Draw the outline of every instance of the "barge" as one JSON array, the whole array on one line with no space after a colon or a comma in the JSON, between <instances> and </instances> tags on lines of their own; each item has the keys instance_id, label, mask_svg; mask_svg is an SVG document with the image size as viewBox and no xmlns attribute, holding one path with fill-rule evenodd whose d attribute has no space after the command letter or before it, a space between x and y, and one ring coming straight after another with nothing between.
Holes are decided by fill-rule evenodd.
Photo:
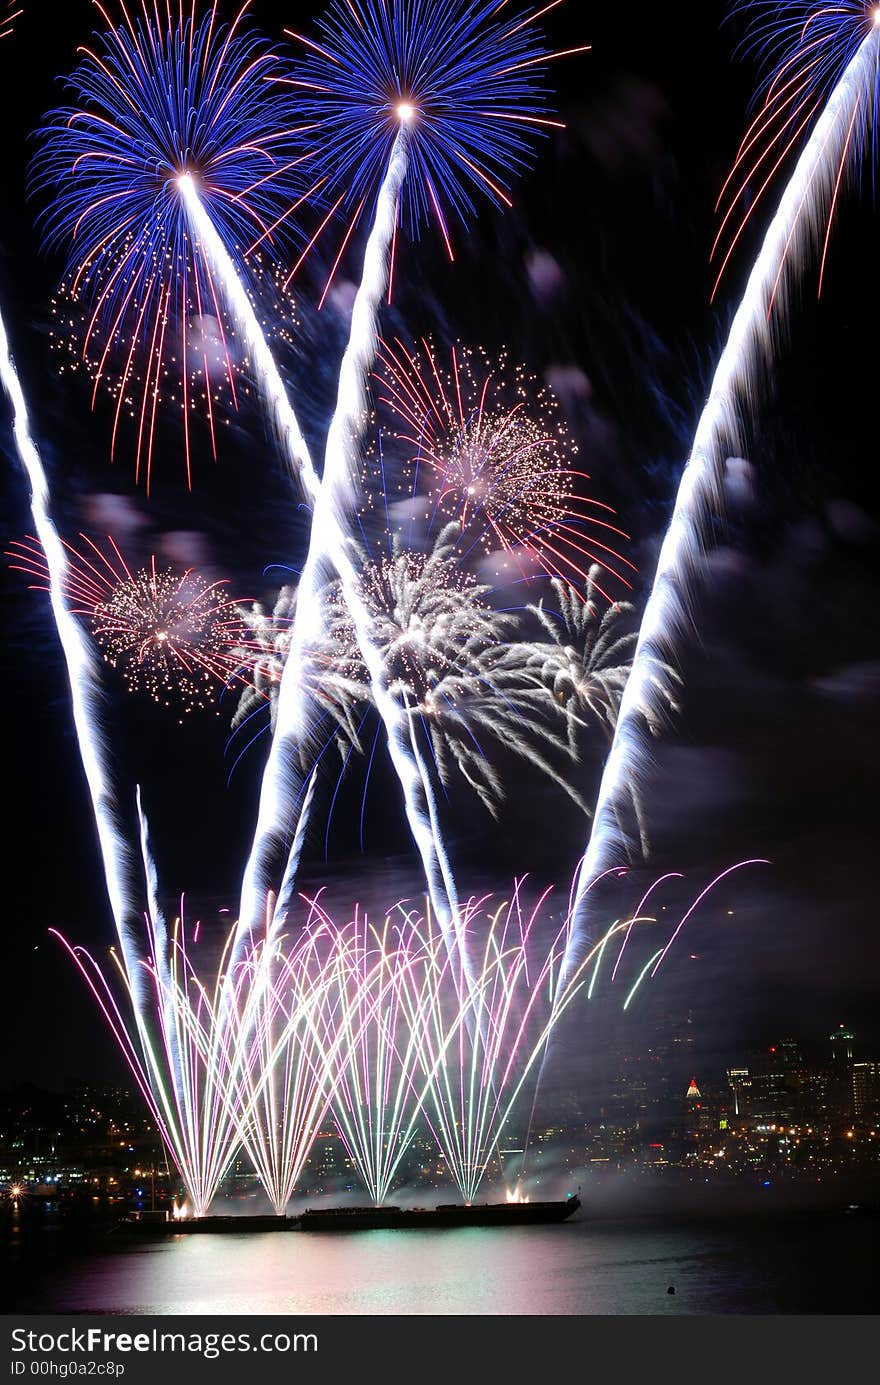
<instances>
[{"instance_id":1,"label":"barge","mask_svg":"<svg viewBox=\"0 0 880 1385\"><path fill-rule=\"evenodd\" d=\"M468 1226L487 1227L560 1223L572 1217L581 1207L580 1198L572 1194L562 1201L517 1201L498 1203L442 1204L432 1208L403 1208L392 1204L379 1206L308 1208L297 1216L257 1215L211 1215L199 1218L175 1218L168 1214L133 1213L118 1224L118 1230L136 1235L169 1236L188 1234L230 1234L299 1231L306 1232L448 1228Z\"/></svg>"}]
</instances>

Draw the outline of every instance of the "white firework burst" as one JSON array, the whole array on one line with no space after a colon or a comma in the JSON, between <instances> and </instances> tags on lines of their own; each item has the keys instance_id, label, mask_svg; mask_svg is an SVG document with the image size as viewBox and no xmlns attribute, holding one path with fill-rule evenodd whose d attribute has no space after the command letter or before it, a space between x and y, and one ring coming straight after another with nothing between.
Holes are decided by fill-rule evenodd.
<instances>
[{"instance_id":1,"label":"white firework burst","mask_svg":"<svg viewBox=\"0 0 880 1385\"><path fill-rule=\"evenodd\" d=\"M502 777L488 752L489 743L536 766L566 790L585 812L587 806L550 756L570 760L572 752L561 729L561 711L550 691L528 665L529 647L510 642L517 618L494 609L487 600L490 590L461 568L455 549L462 532L456 523L443 528L428 554L396 546L390 555L365 564L360 581L361 593L373 621L373 641L382 652L388 690L405 709L414 746L419 724L429 738L440 779L448 786L454 765L491 813L496 814L505 792ZM358 687L364 703L370 699L369 681L358 650L350 615L338 584L328 590L326 623L335 674L349 687Z\"/></svg>"},{"instance_id":2,"label":"white firework burst","mask_svg":"<svg viewBox=\"0 0 880 1385\"><path fill-rule=\"evenodd\" d=\"M268 706L273 728L275 723L281 679L290 646L292 626L296 603L296 586L286 585L280 591L271 612L260 602L236 608L248 638L233 651L240 661L244 685L231 725L233 730L239 728L253 715ZM335 729L334 733L343 755L352 746L359 751L358 728L355 713L363 691L361 685L345 678L338 649L328 640L318 649L312 651L305 667L313 671L313 694L319 714L328 713ZM312 746L302 746L303 763L311 760L315 737Z\"/></svg>"},{"instance_id":3,"label":"white firework burst","mask_svg":"<svg viewBox=\"0 0 880 1385\"><path fill-rule=\"evenodd\" d=\"M234 730L254 714L269 704L273 726L275 718L278 690L289 643L290 624L295 606L296 590L294 586L283 586L270 613L262 602L239 606L237 611L247 635L247 641L234 651L247 673L245 685L231 724Z\"/></svg>"},{"instance_id":4,"label":"white firework burst","mask_svg":"<svg viewBox=\"0 0 880 1385\"><path fill-rule=\"evenodd\" d=\"M537 618L549 638L512 648L509 656L535 676L567 718L570 751L576 757L580 733L589 726L599 727L608 739L612 739L637 640L636 631L621 629L622 623L635 611L631 603L619 602L607 607L595 582L602 572L598 566L589 571L584 593L558 578L552 582L559 610L548 610L543 601L528 608ZM655 661L650 677L656 692L647 728L654 737L662 731L666 716L678 711L675 692L682 680L669 664ZM638 791L631 786L631 797L638 822L643 850L648 848Z\"/></svg>"},{"instance_id":5,"label":"white firework burst","mask_svg":"<svg viewBox=\"0 0 880 1385\"><path fill-rule=\"evenodd\" d=\"M621 619L633 610L631 603L617 603L603 608L597 603L592 568L587 581L585 598L576 588L556 578L552 584L560 610L548 610L543 602L529 607L550 639L529 645L528 663L566 714L571 737L588 721L613 730L622 693L629 672L636 635L632 632L620 633Z\"/></svg>"}]
</instances>

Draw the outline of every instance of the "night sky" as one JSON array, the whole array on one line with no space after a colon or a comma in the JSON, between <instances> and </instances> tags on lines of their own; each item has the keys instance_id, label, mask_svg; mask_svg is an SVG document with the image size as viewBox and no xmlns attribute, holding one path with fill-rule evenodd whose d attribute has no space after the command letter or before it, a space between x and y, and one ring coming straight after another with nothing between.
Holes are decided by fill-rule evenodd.
<instances>
[{"instance_id":1,"label":"night sky","mask_svg":"<svg viewBox=\"0 0 880 1385\"><path fill-rule=\"evenodd\" d=\"M697 920L661 980L664 1007L692 1014L700 1052L725 1060L787 1032L817 1041L841 1020L855 1028L861 1057L880 1054L872 994L880 947L875 919L877 712L880 701L880 511L876 497L876 205L870 169L843 200L819 302L815 268L804 272L768 387L747 428L742 465L732 470L726 526L717 529L682 650L682 708L657 754L646 806L654 872L683 870L690 895L716 870L747 856L768 856L773 864L735 878ZM661 7L591 6L574 0L551 18L554 44L592 43L592 53L553 66L566 130L543 143L536 169L517 186L515 210L502 216L486 205L450 266L435 235L401 247L389 331L509 350L557 388L594 493L616 507L643 579L648 579L706 388L764 225L760 210L711 306L714 203L735 153L758 77L753 60L736 55L742 32L715 0ZM62 265L39 251L25 185L30 133L61 94L55 75L70 70L94 20L88 0L73 0L48 20L34 4L0 55L28 79L4 121L0 295L65 534L113 532L134 555L175 554L255 598L279 584L269 565L297 562L307 529L257 409L245 406L224 431L218 465L198 441L193 492L187 493L174 420L160 430L154 493L135 488L129 448L109 466L110 407L90 413L84 380L58 374L49 352L49 305ZM101 951L114 937L74 735L62 662L46 598L0 564L3 625L5 935L1 999L8 1077L52 1082L119 1072L84 990L46 931L51 925ZM188 915L213 918L236 902L266 744L226 746L232 705L185 727L150 702L112 697L112 743L127 781L144 784L168 906L185 889ZM497 826L477 804L454 792L444 810L463 889L501 888L527 870L536 886L556 882L561 902L585 839L585 824L561 793L514 766L510 800ZM335 898L387 901L420 885L387 766L377 763L367 801L364 854L358 841L363 775L356 770L340 791L329 833L324 813L309 845L304 883L330 882ZM318 316L310 307L327 266L314 256L299 289L302 331L284 366L319 454L344 339L344 278L358 273L358 245L343 265L339 296ZM31 530L26 493L2 405L2 546ZM256 0L253 18L275 40L285 25L308 26L319 6ZM588 799L598 786L599 756L579 769ZM597 1036L591 1024L570 1076L573 1086ZM633 1045L644 1041L649 1009L632 1020Z\"/></svg>"}]
</instances>

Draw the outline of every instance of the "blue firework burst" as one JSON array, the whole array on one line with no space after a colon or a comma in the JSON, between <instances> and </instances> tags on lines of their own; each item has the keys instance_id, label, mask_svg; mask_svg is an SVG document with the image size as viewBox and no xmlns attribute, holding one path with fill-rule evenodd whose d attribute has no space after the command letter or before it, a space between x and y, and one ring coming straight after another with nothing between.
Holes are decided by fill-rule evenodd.
<instances>
[{"instance_id":1,"label":"blue firework burst","mask_svg":"<svg viewBox=\"0 0 880 1385\"><path fill-rule=\"evenodd\" d=\"M833 87L864 38L878 22L878 6L875 0L838 0L834 3L824 3L820 0L735 0L732 13L745 19L749 30L743 44L744 51L758 55L766 74L763 96L790 77L798 77L797 85L808 76L810 90L816 95Z\"/></svg>"},{"instance_id":2,"label":"blue firework burst","mask_svg":"<svg viewBox=\"0 0 880 1385\"><path fill-rule=\"evenodd\" d=\"M745 20L747 28L741 49L756 58L764 72L754 113L717 203L721 218L712 254L719 264L716 292L746 226L801 149L850 63L866 41L876 41L880 27L880 6L873 0L745 0L736 0L731 15ZM829 232L846 166L874 154L880 123L880 65L871 91L860 97L853 110L830 206L821 261L820 286L824 274Z\"/></svg>"},{"instance_id":3,"label":"blue firework burst","mask_svg":"<svg viewBox=\"0 0 880 1385\"><path fill-rule=\"evenodd\" d=\"M277 246L307 185L308 154L303 147L295 97L286 87L268 79L280 73L279 61L261 38L244 26L246 3L230 26L221 23L215 3L198 18L193 4L149 8L145 1L135 17L120 0L120 21L114 26L100 3L98 7L109 27L85 50L68 84L75 102L48 114L32 169L32 189L52 196L41 218L46 244L68 247L67 291L86 312L83 349L95 381L115 372L116 426L125 412L136 421L139 461L151 452L156 410L166 377L174 373L188 438L190 411L203 405L211 417L223 383L235 400L235 368L240 365L207 263L191 234L177 180L185 172L196 178L204 205L248 283L245 253L259 239L263 254ZM205 320L212 322L212 352L200 348Z\"/></svg>"},{"instance_id":4,"label":"blue firework burst","mask_svg":"<svg viewBox=\"0 0 880 1385\"><path fill-rule=\"evenodd\" d=\"M402 121L409 127L409 167L402 208L412 234L430 217L438 220L448 244L447 213L466 223L474 211L477 191L499 204L510 204L510 180L532 162L536 135L559 123L548 117L544 69L553 55L533 21L535 12L510 14L505 0L336 0L319 26L319 42L288 31L308 49L291 81L302 92L301 115L316 124L322 170L342 200L363 205L381 182ZM557 0L539 13L556 8Z\"/></svg>"}]
</instances>

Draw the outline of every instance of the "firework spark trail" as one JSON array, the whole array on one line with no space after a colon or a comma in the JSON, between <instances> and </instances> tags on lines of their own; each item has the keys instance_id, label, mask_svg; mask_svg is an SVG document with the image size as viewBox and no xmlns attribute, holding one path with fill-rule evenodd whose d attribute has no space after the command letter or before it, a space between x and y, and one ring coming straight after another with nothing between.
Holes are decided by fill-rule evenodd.
<instances>
[{"instance_id":1,"label":"firework spark trail","mask_svg":"<svg viewBox=\"0 0 880 1385\"><path fill-rule=\"evenodd\" d=\"M330 1018L329 1036L343 1028L345 1037L339 1053L332 1109L339 1135L375 1204L383 1203L416 1131L423 1096L418 1061L417 1025L413 1021L425 994L425 955L417 932L391 925L392 912L387 914L381 931L356 918L345 943L349 956L349 974L338 973L350 994L341 996Z\"/></svg>"},{"instance_id":2,"label":"firework spark trail","mask_svg":"<svg viewBox=\"0 0 880 1385\"><path fill-rule=\"evenodd\" d=\"M177 181L188 213L229 311L248 346L260 390L272 416L286 460L316 514L322 486L289 396L250 300L238 276L235 265L201 201L193 178L186 174ZM300 785L293 782L297 777L297 761L287 740L282 747L277 729L264 773L254 841L244 873L235 952L265 919L272 879L272 865L280 845L284 842ZM287 685L296 682L296 670L292 670Z\"/></svg>"},{"instance_id":3,"label":"firework spark trail","mask_svg":"<svg viewBox=\"0 0 880 1385\"><path fill-rule=\"evenodd\" d=\"M211 704L224 683L242 680L240 655L246 631L239 604L224 593L225 581L206 582L194 569L176 570L170 566L158 567L154 556L147 565L132 571L115 541L108 537L109 554L81 533L88 552L80 552L66 540L61 540L68 556L64 593L71 615L86 617L106 662L120 671L129 692L145 692L165 707L180 704L186 713ZM47 562L37 540L13 541L4 555L13 560L10 566L36 579L33 589L51 591Z\"/></svg>"},{"instance_id":4,"label":"firework spark trail","mask_svg":"<svg viewBox=\"0 0 880 1385\"><path fill-rule=\"evenodd\" d=\"M302 936L286 956L270 938L260 945L267 975L260 976L248 995L249 1014L235 1016L249 1060L233 1069L235 1103L244 1113L238 1121L242 1142L277 1213L281 1215L292 1196L319 1129L332 1105L342 1114L341 1128L357 1150L356 1124L360 1116L349 1109L349 1101L363 1061L380 1060L373 1079L359 1094L372 1105L366 1120L374 1127L389 1105L380 1092L388 1080L393 1054L386 1045L389 1006L392 1014L407 972L400 952L387 950L379 938L379 948L365 949L357 916L346 928L337 928L317 901L311 901L309 918ZM387 1165L380 1150L366 1147L359 1166L370 1189L386 1186L400 1160L389 1151ZM402 1130L402 1113L395 1109L395 1129ZM382 1034L377 1048L374 1043L377 1017Z\"/></svg>"},{"instance_id":5,"label":"firework spark trail","mask_svg":"<svg viewBox=\"0 0 880 1385\"><path fill-rule=\"evenodd\" d=\"M747 284L697 428L691 453L680 483L673 515L662 545L654 581L641 624L633 665L622 697L615 733L600 785L591 835L579 869L570 943L559 979L563 985L591 933L587 891L591 882L606 866L626 859L630 845L624 823L631 788L643 782L649 762L649 727L661 714L656 678L657 670L672 661L676 637L691 624L689 592L701 568L705 520L719 506L724 459L737 449L740 410L751 401L760 371L772 352L771 313L780 303L780 290L789 258L807 250L822 212L836 192L841 162L845 158L853 123L860 113L870 120L877 77L880 32L874 27L861 44L830 97L786 187Z\"/></svg>"},{"instance_id":6,"label":"firework spark trail","mask_svg":"<svg viewBox=\"0 0 880 1385\"><path fill-rule=\"evenodd\" d=\"M8 37L12 34L15 22L23 12L23 5L17 0L4 0L0 14L0 39Z\"/></svg>"},{"instance_id":7,"label":"firework spark trail","mask_svg":"<svg viewBox=\"0 0 880 1385\"><path fill-rule=\"evenodd\" d=\"M432 524L438 515L454 518L470 540L470 549L494 556L502 569L517 568L524 577L539 572L577 582L592 574L593 584L601 593L600 568L629 588L631 583L615 564L635 570L635 566L609 546L612 536L627 537L613 522L612 508L581 493L588 474L573 467L571 461L578 450L561 418L557 398L521 367L512 363L505 348L495 358L483 349L454 344L447 365L429 338L412 351L401 340L382 344L378 379L380 401L388 409L398 440L411 450L405 464L413 474L413 496L421 480Z\"/></svg>"},{"instance_id":8,"label":"firework spark trail","mask_svg":"<svg viewBox=\"0 0 880 1385\"><path fill-rule=\"evenodd\" d=\"M227 939L213 993L209 994L190 965L181 932L184 966L174 971L161 1002L174 1019L176 1047L186 1061L179 1086L173 1088L197 1165L199 1160L209 1168L213 1179L203 1201L207 1208L225 1169L229 1167L238 1145L243 1143L262 1182L265 1170L260 1161L260 1146L254 1143L254 1112L273 1082L280 1057L277 1045L266 1045L266 1037L283 1005L283 996L273 982L277 973L272 966L273 950L258 943L233 968L230 957L233 933ZM263 1185L271 1200L274 1191L270 1180ZM172 1055L166 1044L166 1060Z\"/></svg>"},{"instance_id":9,"label":"firework spark trail","mask_svg":"<svg viewBox=\"0 0 880 1385\"><path fill-rule=\"evenodd\" d=\"M556 934L548 948L533 937L547 893L540 898L524 923L518 886L511 900L492 911L470 987L464 995L461 984L447 985L452 962L432 936L429 922L423 941L429 978L409 1016L410 1032L415 1036L425 1084L419 1100L430 1128L466 1204L474 1201L526 1084L545 1052L558 1022L586 985L594 986L607 942L623 930L655 921L639 916L614 923L578 964L560 990L552 985L554 973L563 955L567 922ZM463 927L469 932L489 906L489 900L470 901L464 911ZM539 948L537 959L530 965L529 954Z\"/></svg>"},{"instance_id":10,"label":"firework spark trail","mask_svg":"<svg viewBox=\"0 0 880 1385\"><path fill-rule=\"evenodd\" d=\"M234 1066L232 1081L241 1139L277 1215L283 1215L332 1098L339 1048L344 1038L344 1028L329 1037L323 1015L328 998L340 987L334 985L337 972L348 967L344 949L339 946L337 931L324 924L304 936L287 957L278 952L276 941L267 936L261 944L262 967L250 983L245 1010L233 1009L233 1025L247 1060Z\"/></svg>"},{"instance_id":11,"label":"firework spark trail","mask_svg":"<svg viewBox=\"0 0 880 1385\"><path fill-rule=\"evenodd\" d=\"M292 803L299 788L295 783L297 754L308 729L307 682L301 673L310 647L320 640L323 627L323 591L328 579L337 574L353 621L357 642L369 674L373 698L385 727L391 759L402 786L409 825L421 856L432 901L445 930L455 923L456 897L450 869L442 842L432 829L433 790L415 761L409 743L408 719L386 685L382 653L373 641L370 614L361 595L347 535L356 498L355 482L360 460L358 446L367 410L366 381L374 362L378 339L377 316L387 288L389 256L398 214L398 201L407 170L407 131L403 122L388 166L366 250L362 279L353 309L349 342L341 365L337 404L328 435L323 479L315 494L309 548L299 583L290 650L279 694L275 732L263 782L255 841L246 869L240 914L242 935L264 917L268 893L267 868L290 818ZM189 205L195 205L192 186L183 188Z\"/></svg>"},{"instance_id":12,"label":"firework spark trail","mask_svg":"<svg viewBox=\"0 0 880 1385\"><path fill-rule=\"evenodd\" d=\"M286 918L294 898L295 884L306 836L318 780L318 766L316 765L309 776L304 792L301 797L297 824L273 914L279 918Z\"/></svg>"},{"instance_id":13,"label":"firework spark trail","mask_svg":"<svg viewBox=\"0 0 880 1385\"><path fill-rule=\"evenodd\" d=\"M50 488L40 454L32 435L24 393L12 359L5 324L0 313L0 376L12 407L15 444L30 487L32 516L48 569L52 610L68 673L76 735L98 833L107 890L125 964L136 996L140 989L137 947L141 917L142 899L135 861L125 837L110 760L100 730L101 703L100 668L86 637L68 607L65 593L69 566L67 553L49 514Z\"/></svg>"},{"instance_id":14,"label":"firework spark trail","mask_svg":"<svg viewBox=\"0 0 880 1385\"><path fill-rule=\"evenodd\" d=\"M181 195L229 307L252 354L259 383L272 410L292 470L298 475L313 506L309 549L298 588L290 651L280 689L275 732L263 780L254 842L244 874L237 940L242 945L267 916L272 864L302 789L297 771L298 754L309 726L302 668L310 643L321 634L323 585L333 572L338 574L368 672L375 702L386 727L392 760L403 787L409 822L423 861L434 904L447 929L455 914L455 895L445 851L431 828L432 790L414 762L408 742L408 721L384 684L382 657L371 638L370 617L361 597L344 527L354 507L353 479L359 463L357 446L366 408L366 381L376 354L378 309L387 287L388 259L406 167L406 127L404 123L392 154L365 255L363 280L353 308L350 342L341 365L338 404L328 435L323 482L319 482L306 444L273 357L229 257L198 196L194 182L187 174L179 180ZM427 813L418 802L420 794L428 804ZM301 845L302 835L297 830L293 845ZM284 921L277 913L273 922L276 928Z\"/></svg>"},{"instance_id":15,"label":"firework spark trail","mask_svg":"<svg viewBox=\"0 0 880 1385\"><path fill-rule=\"evenodd\" d=\"M142 801L141 786L136 785L136 804L140 833L140 846L147 897L147 921L150 931L150 950L164 995L164 1003L159 1007L162 1034L165 1038L175 1090L179 1093L181 1078L181 1065L179 1049L173 1038L173 1012L170 995L171 965L167 924L159 902L159 887L158 872L151 846L149 828ZM143 1017L140 1009L136 1007L135 1016L140 1030L144 1029Z\"/></svg>"},{"instance_id":16,"label":"firework spark trail","mask_svg":"<svg viewBox=\"0 0 880 1385\"><path fill-rule=\"evenodd\" d=\"M235 344L229 340L212 274L194 245L176 183L181 174L196 175L207 209L246 280L254 280L258 266L246 263L244 250L258 234L272 256L279 252L277 237L266 229L289 231L291 210L300 204L309 152L301 145L296 102L278 81L279 60L245 22L250 0L244 0L231 24L224 26L215 0L200 14L197 0L140 5L133 11L121 0L115 25L103 0L95 0L107 30L96 35L96 48L81 47L79 63L66 85L76 102L48 114L32 169L31 187L50 196L41 218L47 243L69 245L65 286L82 330L81 356L93 380L93 403L102 378L116 398L111 456L124 412L131 415L137 435L136 477L144 461L149 492L158 409L164 401L172 368L179 378L172 395L181 406L187 476L191 481L190 413L203 403L216 456L215 404L225 384L230 402L237 408Z\"/></svg>"},{"instance_id":17,"label":"firework spark trail","mask_svg":"<svg viewBox=\"0 0 880 1385\"><path fill-rule=\"evenodd\" d=\"M239 1065L240 1050L229 1043L227 1034L217 1026L217 1013L189 962L182 909L171 935L159 903L158 876L139 785L136 792L142 860L147 887L150 964L149 971L154 983L153 1006L131 1001L142 1054L146 1057L146 1078L153 1095L153 1105L162 1107L167 1145L182 1175L195 1215L206 1215L222 1176L228 1168L240 1143L239 1127L230 1093ZM195 1007L189 995L195 990ZM151 1036L155 1028L159 1043Z\"/></svg>"},{"instance_id":18,"label":"firework spark trail","mask_svg":"<svg viewBox=\"0 0 880 1385\"><path fill-rule=\"evenodd\" d=\"M155 956L140 966L142 982L135 996L133 979L114 951L112 958L124 992L121 1004L112 982L87 950L74 946L55 929L48 930L61 942L80 971L107 1022L183 1181L190 1207L196 1216L205 1216L221 1179L231 1164L239 1143L238 1126L228 1099L227 1069L213 1067L205 1059L211 1048L210 1031L215 1021L215 1008L189 964L180 924L169 941L167 964L159 968ZM149 1030L155 1027L159 1040L152 1042ZM134 1025L125 1013L128 1008L134 1017Z\"/></svg>"},{"instance_id":19,"label":"firework spark trail","mask_svg":"<svg viewBox=\"0 0 880 1385\"><path fill-rule=\"evenodd\" d=\"M407 718L384 681L381 653L375 646L346 545L360 461L357 452L367 409L366 381L376 359L379 304L389 289L398 222L406 214L413 232L426 217L435 217L451 255L449 232L441 205L445 201L464 220L473 207L473 187L497 203L510 205L504 179L527 164L531 137L559 123L545 118L540 75L547 62L564 53L549 54L532 20L556 7L556 1L540 10L501 20L495 0L447 0L431 7L420 0L350 0L332 5L322 28L321 44L303 38L309 55L291 81L301 94L303 115L325 133L322 161L330 195L342 190L336 205L356 206L324 292L324 297L353 230L377 187L377 200L325 455L324 479L313 523L307 570L300 587L290 662L281 696L273 750L305 727L302 706L289 670L300 666L309 633L319 628L316 577L333 568L339 576L403 794L408 822L421 858L429 893L445 932L455 931L458 914L455 886L442 839L432 827L437 815L431 782L420 770L408 741Z\"/></svg>"},{"instance_id":20,"label":"firework spark trail","mask_svg":"<svg viewBox=\"0 0 880 1385\"><path fill-rule=\"evenodd\" d=\"M245 869L239 918L239 939L249 937L267 915L272 866L302 790L297 769L300 748L308 730L308 710L302 669L310 644L321 636L323 585L334 572L339 576L371 681L374 698L387 730L392 759L404 789L410 823L426 869L435 904L448 921L452 916L447 861L415 799L423 781L409 754L405 721L395 700L383 685L381 652L372 646L369 615L358 592L355 566L349 554L345 526L353 505L353 477L359 460L356 449L366 403L365 379L371 368L377 344L376 314L387 285L388 255L397 215L397 201L406 171L405 130L403 126L379 198L375 222L366 250L363 280L353 311L350 343L340 370L339 400L328 438L323 482L319 482L294 411L272 355L233 264L200 201L192 178L185 176L179 180L182 195L231 312L247 342L264 395L271 409L292 470L300 479L313 508L309 550L299 583L290 650L280 688L275 731L263 779L254 843Z\"/></svg>"},{"instance_id":21,"label":"firework spark trail","mask_svg":"<svg viewBox=\"0 0 880 1385\"><path fill-rule=\"evenodd\" d=\"M315 506L309 550L301 576L291 642L292 670L299 669L320 632L322 595L330 563L338 575L370 681L372 697L384 725L389 753L402 788L409 828L420 855L431 900L442 929L450 938L459 931L457 894L450 864L438 826L433 789L411 746L409 717L388 687L382 651L374 641L371 616L362 595L345 536L356 502L356 479L360 470L360 441L368 411L367 380L374 365L378 343L378 312L387 290L391 248L398 215L398 204L408 165L407 121L401 117L401 128L395 142L366 249L362 278L353 309L349 340L340 370L337 404L328 432L323 483ZM298 740L305 727L304 680L287 678L288 694L282 681L275 745L281 746L291 729Z\"/></svg>"},{"instance_id":22,"label":"firework spark trail","mask_svg":"<svg viewBox=\"0 0 880 1385\"><path fill-rule=\"evenodd\" d=\"M112 988L100 967L86 950L72 944L56 930L49 928L49 934L57 938L77 966L105 1018L154 1120L164 1143L181 1173L190 1196L195 1198L196 1179L189 1180L184 1172L186 1161L176 1157L180 1149L174 1139L176 1123L166 1124L164 1102L155 1095L149 1069L149 1053L144 1055L140 1043L140 1029L136 1024L136 1040L132 1038L122 1010L117 1002ZM127 972L122 968L123 984L128 982ZM133 1011L137 1009L133 997L129 991Z\"/></svg>"},{"instance_id":23,"label":"firework spark trail","mask_svg":"<svg viewBox=\"0 0 880 1385\"><path fill-rule=\"evenodd\" d=\"M246 343L260 385L292 474L299 482L308 501L314 503L321 485L298 420L272 353L232 258L202 201L194 177L186 172L176 180L189 219L218 283L222 295Z\"/></svg>"}]
</instances>

